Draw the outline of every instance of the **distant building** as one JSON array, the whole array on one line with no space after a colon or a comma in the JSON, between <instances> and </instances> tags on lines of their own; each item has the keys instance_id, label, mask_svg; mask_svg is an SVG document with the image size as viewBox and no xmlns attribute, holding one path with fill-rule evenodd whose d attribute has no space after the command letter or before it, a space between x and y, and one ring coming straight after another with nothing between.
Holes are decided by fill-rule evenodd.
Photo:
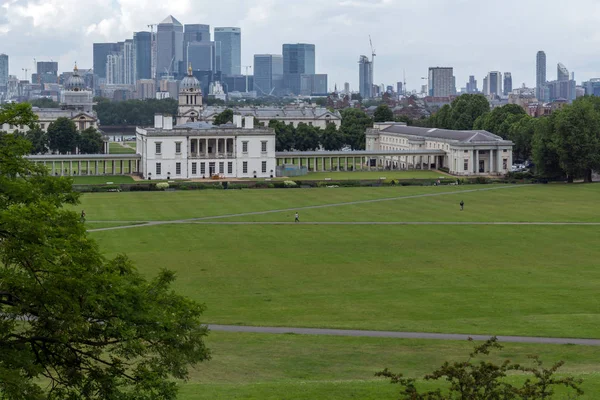
<instances>
[{"instance_id":1,"label":"distant building","mask_svg":"<svg viewBox=\"0 0 600 400\"><path fill-rule=\"evenodd\" d=\"M185 51L185 55L187 62L189 68L190 64L194 71L216 71L216 50L215 43L210 41L198 42L200 41L188 42Z\"/></svg>"},{"instance_id":2,"label":"distant building","mask_svg":"<svg viewBox=\"0 0 600 400\"><path fill-rule=\"evenodd\" d=\"M297 95L301 93L301 75L310 75L315 74L316 67L315 58L315 44L297 43L299 44L283 44L282 48L283 62L283 72L284 88L291 93Z\"/></svg>"},{"instance_id":3,"label":"distant building","mask_svg":"<svg viewBox=\"0 0 600 400\"><path fill-rule=\"evenodd\" d=\"M101 81L107 78L106 68L108 56L114 53L119 52L119 47L118 43L93 43L93 68L94 72L98 77Z\"/></svg>"},{"instance_id":4,"label":"distant building","mask_svg":"<svg viewBox=\"0 0 600 400\"><path fill-rule=\"evenodd\" d=\"M176 19L170 15L158 25L156 36L156 53L156 72L157 76L169 75L176 76L180 71L180 66L183 61L183 25Z\"/></svg>"},{"instance_id":5,"label":"distant building","mask_svg":"<svg viewBox=\"0 0 600 400\"><path fill-rule=\"evenodd\" d=\"M180 67L181 68L180 73L181 76L185 76L188 67L190 62L188 58L188 47L190 43L210 43L210 26L203 24L184 24L183 47L183 62Z\"/></svg>"},{"instance_id":6,"label":"distant building","mask_svg":"<svg viewBox=\"0 0 600 400\"><path fill-rule=\"evenodd\" d=\"M546 100L544 88L547 80L546 75L547 70L546 67L546 54L542 51L538 51L536 58L536 96L541 102Z\"/></svg>"},{"instance_id":7,"label":"distant building","mask_svg":"<svg viewBox=\"0 0 600 400\"><path fill-rule=\"evenodd\" d=\"M124 65L123 60L123 53L112 53L107 56L105 71L106 69L106 85L119 85L124 83L123 80L124 71L123 70Z\"/></svg>"},{"instance_id":8,"label":"distant building","mask_svg":"<svg viewBox=\"0 0 600 400\"><path fill-rule=\"evenodd\" d=\"M242 107L233 109L234 113L245 117L250 116L255 118L261 123L267 126L271 120L276 120L295 127L301 123L325 129L328 123L334 123L338 129L341 125L341 115L338 111L332 112L326 108L320 107L286 106L288 107ZM217 115L224 111L226 107L207 106L203 111L202 118L205 121L212 122Z\"/></svg>"},{"instance_id":9,"label":"distant building","mask_svg":"<svg viewBox=\"0 0 600 400\"><path fill-rule=\"evenodd\" d=\"M36 64L36 73L32 75L32 83L43 84L54 84L58 82L58 62L48 61L37 61Z\"/></svg>"},{"instance_id":10,"label":"distant building","mask_svg":"<svg viewBox=\"0 0 600 400\"><path fill-rule=\"evenodd\" d=\"M600 78L594 78L582 83L583 88L585 89L585 94L591 96L595 96L600 97Z\"/></svg>"},{"instance_id":11,"label":"distant building","mask_svg":"<svg viewBox=\"0 0 600 400\"><path fill-rule=\"evenodd\" d=\"M135 32L133 38L135 56L136 76L138 80L155 78L152 75L152 32Z\"/></svg>"},{"instance_id":12,"label":"distant building","mask_svg":"<svg viewBox=\"0 0 600 400\"><path fill-rule=\"evenodd\" d=\"M367 56L361 55L359 61L359 92L362 99L369 99L373 98L373 67L372 63Z\"/></svg>"},{"instance_id":13,"label":"distant building","mask_svg":"<svg viewBox=\"0 0 600 400\"><path fill-rule=\"evenodd\" d=\"M136 98L142 100L147 99L151 99L155 98L156 94L156 85L154 79L141 79L136 82Z\"/></svg>"},{"instance_id":14,"label":"distant building","mask_svg":"<svg viewBox=\"0 0 600 400\"><path fill-rule=\"evenodd\" d=\"M350 83L346 82L344 84L344 94L349 95L350 93Z\"/></svg>"},{"instance_id":15,"label":"distant building","mask_svg":"<svg viewBox=\"0 0 600 400\"><path fill-rule=\"evenodd\" d=\"M513 89L512 78L512 74L509 72L505 72L504 75L503 95L507 96L511 93Z\"/></svg>"},{"instance_id":16,"label":"distant building","mask_svg":"<svg viewBox=\"0 0 600 400\"><path fill-rule=\"evenodd\" d=\"M135 85L137 80L136 59L136 55L135 50L134 43L132 39L127 39L123 44L123 72L122 83L128 85Z\"/></svg>"},{"instance_id":17,"label":"distant building","mask_svg":"<svg viewBox=\"0 0 600 400\"><path fill-rule=\"evenodd\" d=\"M477 81L473 75L469 76L469 80L466 85L466 93L471 94L478 93L479 91L477 87Z\"/></svg>"},{"instance_id":18,"label":"distant building","mask_svg":"<svg viewBox=\"0 0 600 400\"><path fill-rule=\"evenodd\" d=\"M561 63L557 63L557 80L560 81L566 81L570 80L569 72L567 68Z\"/></svg>"},{"instance_id":19,"label":"distant building","mask_svg":"<svg viewBox=\"0 0 600 400\"><path fill-rule=\"evenodd\" d=\"M301 77L301 85L300 94L306 96L320 94L322 95L327 93L328 81L328 74L302 74Z\"/></svg>"},{"instance_id":20,"label":"distant building","mask_svg":"<svg viewBox=\"0 0 600 400\"><path fill-rule=\"evenodd\" d=\"M251 90L254 85L253 76L251 75L245 76L247 75L224 75L221 80L223 86L226 93L237 92L247 92Z\"/></svg>"},{"instance_id":21,"label":"distant building","mask_svg":"<svg viewBox=\"0 0 600 400\"><path fill-rule=\"evenodd\" d=\"M428 84L429 96L436 97L448 97L456 94L455 78L453 75L453 67L430 67L429 69Z\"/></svg>"},{"instance_id":22,"label":"distant building","mask_svg":"<svg viewBox=\"0 0 600 400\"><path fill-rule=\"evenodd\" d=\"M559 101L564 101L568 103L573 102L576 98L576 82L573 80L565 80L559 81L555 81L547 82L545 86L548 92L545 94L545 98L552 102Z\"/></svg>"},{"instance_id":23,"label":"distant building","mask_svg":"<svg viewBox=\"0 0 600 400\"><path fill-rule=\"evenodd\" d=\"M256 91L259 96L269 96L278 93L283 87L283 55L267 54L256 54L254 57L254 81L253 90Z\"/></svg>"},{"instance_id":24,"label":"distant building","mask_svg":"<svg viewBox=\"0 0 600 400\"><path fill-rule=\"evenodd\" d=\"M493 71L488 73L487 80L487 89L486 91L488 96L499 96L503 94L502 87L502 76L501 72L497 71Z\"/></svg>"},{"instance_id":25,"label":"distant building","mask_svg":"<svg viewBox=\"0 0 600 400\"><path fill-rule=\"evenodd\" d=\"M236 27L216 27L214 30L214 41L220 43L220 71L225 75L241 75L241 29Z\"/></svg>"},{"instance_id":26,"label":"distant building","mask_svg":"<svg viewBox=\"0 0 600 400\"><path fill-rule=\"evenodd\" d=\"M398 95L402 95L403 93L403 82L397 82L396 87L396 91Z\"/></svg>"},{"instance_id":27,"label":"distant building","mask_svg":"<svg viewBox=\"0 0 600 400\"><path fill-rule=\"evenodd\" d=\"M6 92L7 90L8 83L9 77L9 59L8 55L4 54L0 54L0 92Z\"/></svg>"}]
</instances>

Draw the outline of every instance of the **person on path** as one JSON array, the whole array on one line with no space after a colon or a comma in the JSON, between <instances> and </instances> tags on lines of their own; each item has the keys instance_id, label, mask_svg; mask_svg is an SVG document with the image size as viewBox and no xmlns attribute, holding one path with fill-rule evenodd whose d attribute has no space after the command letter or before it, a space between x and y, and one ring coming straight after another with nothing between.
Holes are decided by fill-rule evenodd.
<instances>
[{"instance_id":1,"label":"person on path","mask_svg":"<svg viewBox=\"0 0 600 400\"><path fill-rule=\"evenodd\" d=\"M463 211L464 209L464 202L465 201L461 200L460 205L460 210Z\"/></svg>"},{"instance_id":2,"label":"person on path","mask_svg":"<svg viewBox=\"0 0 600 400\"><path fill-rule=\"evenodd\" d=\"M85 217L86 215L84 209L83 211L82 209L80 218L81 222L85 222Z\"/></svg>"},{"instance_id":3,"label":"person on path","mask_svg":"<svg viewBox=\"0 0 600 400\"><path fill-rule=\"evenodd\" d=\"M300 222L299 219L299 215L297 211L295 214L295 221L296 223Z\"/></svg>"}]
</instances>

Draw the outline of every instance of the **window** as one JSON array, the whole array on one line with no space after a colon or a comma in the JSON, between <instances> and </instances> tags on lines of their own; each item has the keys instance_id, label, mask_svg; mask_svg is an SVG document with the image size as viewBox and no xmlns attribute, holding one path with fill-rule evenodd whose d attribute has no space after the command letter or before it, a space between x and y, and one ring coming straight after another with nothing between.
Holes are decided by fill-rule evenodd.
<instances>
[{"instance_id":1,"label":"window","mask_svg":"<svg viewBox=\"0 0 600 400\"><path fill-rule=\"evenodd\" d=\"M160 142L156 142L155 145L155 152L157 155L162 153L162 143Z\"/></svg>"},{"instance_id":2,"label":"window","mask_svg":"<svg viewBox=\"0 0 600 400\"><path fill-rule=\"evenodd\" d=\"M242 151L243 153L247 153L248 151L248 141L243 141L242 144Z\"/></svg>"},{"instance_id":3,"label":"window","mask_svg":"<svg viewBox=\"0 0 600 400\"><path fill-rule=\"evenodd\" d=\"M192 175L196 175L197 173L197 164L198 163L194 162L192 164Z\"/></svg>"},{"instance_id":4,"label":"window","mask_svg":"<svg viewBox=\"0 0 600 400\"><path fill-rule=\"evenodd\" d=\"M156 175L161 175L162 172L162 168L161 163L156 163Z\"/></svg>"},{"instance_id":5,"label":"window","mask_svg":"<svg viewBox=\"0 0 600 400\"><path fill-rule=\"evenodd\" d=\"M261 152L267 152L267 141L262 141L261 144Z\"/></svg>"},{"instance_id":6,"label":"window","mask_svg":"<svg viewBox=\"0 0 600 400\"><path fill-rule=\"evenodd\" d=\"M243 174L247 174L248 172L248 162L244 161L243 164Z\"/></svg>"},{"instance_id":7,"label":"window","mask_svg":"<svg viewBox=\"0 0 600 400\"><path fill-rule=\"evenodd\" d=\"M464 171L468 171L469 167L468 166L468 159L464 159Z\"/></svg>"},{"instance_id":8,"label":"window","mask_svg":"<svg viewBox=\"0 0 600 400\"><path fill-rule=\"evenodd\" d=\"M40 124L40 127L43 131L45 128L45 124L41 123L43 124Z\"/></svg>"},{"instance_id":9,"label":"window","mask_svg":"<svg viewBox=\"0 0 600 400\"><path fill-rule=\"evenodd\" d=\"M227 173L230 174L234 173L233 172L233 162L228 162L228 169Z\"/></svg>"},{"instance_id":10,"label":"window","mask_svg":"<svg viewBox=\"0 0 600 400\"><path fill-rule=\"evenodd\" d=\"M267 171L267 161L262 161L262 173L266 173Z\"/></svg>"},{"instance_id":11,"label":"window","mask_svg":"<svg viewBox=\"0 0 600 400\"><path fill-rule=\"evenodd\" d=\"M507 159L503 159L503 169L506 170L508 169L508 166Z\"/></svg>"},{"instance_id":12,"label":"window","mask_svg":"<svg viewBox=\"0 0 600 400\"><path fill-rule=\"evenodd\" d=\"M506 153L509 151L506 149L504 149L503 152Z\"/></svg>"},{"instance_id":13,"label":"window","mask_svg":"<svg viewBox=\"0 0 600 400\"><path fill-rule=\"evenodd\" d=\"M176 175L181 175L181 164L182 163L178 162L176 164Z\"/></svg>"},{"instance_id":14,"label":"window","mask_svg":"<svg viewBox=\"0 0 600 400\"><path fill-rule=\"evenodd\" d=\"M205 175L206 171L205 163L203 161L200 165L201 169L200 170L201 175Z\"/></svg>"},{"instance_id":15,"label":"window","mask_svg":"<svg viewBox=\"0 0 600 400\"><path fill-rule=\"evenodd\" d=\"M223 174L224 172L224 162L219 162L219 174Z\"/></svg>"},{"instance_id":16,"label":"window","mask_svg":"<svg viewBox=\"0 0 600 400\"><path fill-rule=\"evenodd\" d=\"M467 154L468 152L468 150L466 150L465 149L464 154Z\"/></svg>"},{"instance_id":17,"label":"window","mask_svg":"<svg viewBox=\"0 0 600 400\"><path fill-rule=\"evenodd\" d=\"M216 163L214 162L210 162L209 165L209 173L211 176L215 174L216 172Z\"/></svg>"},{"instance_id":18,"label":"window","mask_svg":"<svg viewBox=\"0 0 600 400\"><path fill-rule=\"evenodd\" d=\"M175 145L175 153L177 154L181 154L181 142L176 142Z\"/></svg>"}]
</instances>

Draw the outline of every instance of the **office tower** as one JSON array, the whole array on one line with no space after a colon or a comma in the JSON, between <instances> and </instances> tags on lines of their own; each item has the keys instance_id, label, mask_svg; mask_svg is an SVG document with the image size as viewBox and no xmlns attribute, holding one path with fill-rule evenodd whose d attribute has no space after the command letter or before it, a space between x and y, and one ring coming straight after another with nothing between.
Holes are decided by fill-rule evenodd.
<instances>
[{"instance_id":1,"label":"office tower","mask_svg":"<svg viewBox=\"0 0 600 400\"><path fill-rule=\"evenodd\" d=\"M403 93L403 82L397 82L396 89L396 91L398 95L402 95Z\"/></svg>"},{"instance_id":2,"label":"office tower","mask_svg":"<svg viewBox=\"0 0 600 400\"><path fill-rule=\"evenodd\" d=\"M123 65L124 67L123 58L123 54L119 52L108 54L105 68L106 70L106 84L112 85L116 85L123 84Z\"/></svg>"},{"instance_id":3,"label":"office tower","mask_svg":"<svg viewBox=\"0 0 600 400\"><path fill-rule=\"evenodd\" d=\"M0 92L2 92L6 93L8 84L9 72L9 59L8 55L4 54L0 54Z\"/></svg>"},{"instance_id":4,"label":"office tower","mask_svg":"<svg viewBox=\"0 0 600 400\"><path fill-rule=\"evenodd\" d=\"M133 39L136 63L136 73L137 79L152 79L152 33L148 32L135 32Z\"/></svg>"},{"instance_id":5,"label":"office tower","mask_svg":"<svg viewBox=\"0 0 600 400\"><path fill-rule=\"evenodd\" d=\"M107 77L106 70L107 58L109 54L119 51L119 47L118 43L93 43L93 66L94 72L100 80L106 79Z\"/></svg>"},{"instance_id":6,"label":"office tower","mask_svg":"<svg viewBox=\"0 0 600 400\"><path fill-rule=\"evenodd\" d=\"M483 80L483 86L482 90L484 95L489 95L489 86L488 84L489 80L489 76L485 76Z\"/></svg>"},{"instance_id":7,"label":"office tower","mask_svg":"<svg viewBox=\"0 0 600 400\"><path fill-rule=\"evenodd\" d=\"M183 49L183 62L181 65L182 70L180 70L180 74L184 77L187 72L187 70L189 63L187 56L187 51L189 43L200 42L210 42L210 26L203 24L184 24Z\"/></svg>"},{"instance_id":8,"label":"office tower","mask_svg":"<svg viewBox=\"0 0 600 400\"><path fill-rule=\"evenodd\" d=\"M560 81L566 81L570 80L570 77L568 69L561 63L558 63L557 68L557 80Z\"/></svg>"},{"instance_id":9,"label":"office tower","mask_svg":"<svg viewBox=\"0 0 600 400\"><path fill-rule=\"evenodd\" d=\"M349 95L350 93L350 83L346 82L344 84L344 94Z\"/></svg>"},{"instance_id":10,"label":"office tower","mask_svg":"<svg viewBox=\"0 0 600 400\"><path fill-rule=\"evenodd\" d=\"M504 95L508 95L512 92L513 88L512 81L512 76L510 72L505 72L504 75L504 79L503 83L504 83L503 93Z\"/></svg>"},{"instance_id":11,"label":"office tower","mask_svg":"<svg viewBox=\"0 0 600 400\"><path fill-rule=\"evenodd\" d=\"M123 72L122 83L128 85L135 85L137 80L136 61L136 56L133 39L127 39L123 44Z\"/></svg>"},{"instance_id":12,"label":"office tower","mask_svg":"<svg viewBox=\"0 0 600 400\"><path fill-rule=\"evenodd\" d=\"M185 56L188 66L191 66L194 71L216 71L216 66L215 43L210 41L204 42L193 41L188 43L185 52Z\"/></svg>"},{"instance_id":13,"label":"office tower","mask_svg":"<svg viewBox=\"0 0 600 400\"><path fill-rule=\"evenodd\" d=\"M281 89L283 85L283 55L267 54L256 54L254 57L254 86L253 90L256 91L258 96L268 96L273 94Z\"/></svg>"},{"instance_id":14,"label":"office tower","mask_svg":"<svg viewBox=\"0 0 600 400\"><path fill-rule=\"evenodd\" d=\"M487 87L486 94L492 96L500 96L502 93L502 74L498 71L493 71L488 73L487 80Z\"/></svg>"},{"instance_id":15,"label":"office tower","mask_svg":"<svg viewBox=\"0 0 600 400\"><path fill-rule=\"evenodd\" d=\"M216 27L214 30L214 41L220 43L220 69L224 75L241 75L241 29L234 27Z\"/></svg>"},{"instance_id":16,"label":"office tower","mask_svg":"<svg viewBox=\"0 0 600 400\"><path fill-rule=\"evenodd\" d=\"M542 51L538 51L536 58L536 96L539 100L544 101L545 99L544 93L545 93L544 87L547 81L546 76L546 54Z\"/></svg>"},{"instance_id":17,"label":"office tower","mask_svg":"<svg viewBox=\"0 0 600 400\"><path fill-rule=\"evenodd\" d=\"M466 85L466 92L470 94L473 94L478 92L477 83L477 81L474 76L469 76L469 80Z\"/></svg>"},{"instance_id":18,"label":"office tower","mask_svg":"<svg viewBox=\"0 0 600 400\"><path fill-rule=\"evenodd\" d=\"M178 74L180 70L180 66L183 62L183 25L176 19L172 16L169 16L158 25L156 37L157 54L156 71L157 76L165 76L163 75L173 76Z\"/></svg>"},{"instance_id":19,"label":"office tower","mask_svg":"<svg viewBox=\"0 0 600 400\"><path fill-rule=\"evenodd\" d=\"M37 61L36 64L36 73L32 75L32 83L39 84L54 83L55 85L58 81L58 63L51 61Z\"/></svg>"},{"instance_id":20,"label":"office tower","mask_svg":"<svg viewBox=\"0 0 600 400\"><path fill-rule=\"evenodd\" d=\"M302 74L300 78L300 94L304 96L308 96L320 94L320 95L327 94L327 88L328 74Z\"/></svg>"},{"instance_id":21,"label":"office tower","mask_svg":"<svg viewBox=\"0 0 600 400\"><path fill-rule=\"evenodd\" d=\"M429 67L429 73L428 82L429 96L438 97L447 97L456 94L455 81L453 74L453 67Z\"/></svg>"},{"instance_id":22,"label":"office tower","mask_svg":"<svg viewBox=\"0 0 600 400\"><path fill-rule=\"evenodd\" d=\"M297 44L284 44L282 48L283 50L283 76L285 89L294 94L300 94L301 86L301 75L305 74L310 75L315 74L315 44L309 44L299 43Z\"/></svg>"},{"instance_id":23,"label":"office tower","mask_svg":"<svg viewBox=\"0 0 600 400\"><path fill-rule=\"evenodd\" d=\"M369 99L373 97L373 68L372 63L367 56L361 55L359 61L359 92L362 99Z\"/></svg>"}]
</instances>

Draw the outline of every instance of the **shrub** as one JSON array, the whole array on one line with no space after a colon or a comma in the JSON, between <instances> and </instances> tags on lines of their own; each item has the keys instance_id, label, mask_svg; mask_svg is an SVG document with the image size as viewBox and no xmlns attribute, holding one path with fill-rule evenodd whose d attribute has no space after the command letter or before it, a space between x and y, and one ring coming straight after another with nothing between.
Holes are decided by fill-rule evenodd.
<instances>
[{"instance_id":1,"label":"shrub","mask_svg":"<svg viewBox=\"0 0 600 400\"><path fill-rule=\"evenodd\" d=\"M447 173L451 173L450 172L449 168L443 167L441 167L437 169L441 172Z\"/></svg>"},{"instance_id":2,"label":"shrub","mask_svg":"<svg viewBox=\"0 0 600 400\"><path fill-rule=\"evenodd\" d=\"M156 188L160 190L165 190L169 188L169 183L165 182L161 182L156 184Z\"/></svg>"},{"instance_id":3,"label":"shrub","mask_svg":"<svg viewBox=\"0 0 600 400\"><path fill-rule=\"evenodd\" d=\"M296 182L292 181L284 181L284 186L287 188L293 188L298 187L298 184Z\"/></svg>"}]
</instances>

